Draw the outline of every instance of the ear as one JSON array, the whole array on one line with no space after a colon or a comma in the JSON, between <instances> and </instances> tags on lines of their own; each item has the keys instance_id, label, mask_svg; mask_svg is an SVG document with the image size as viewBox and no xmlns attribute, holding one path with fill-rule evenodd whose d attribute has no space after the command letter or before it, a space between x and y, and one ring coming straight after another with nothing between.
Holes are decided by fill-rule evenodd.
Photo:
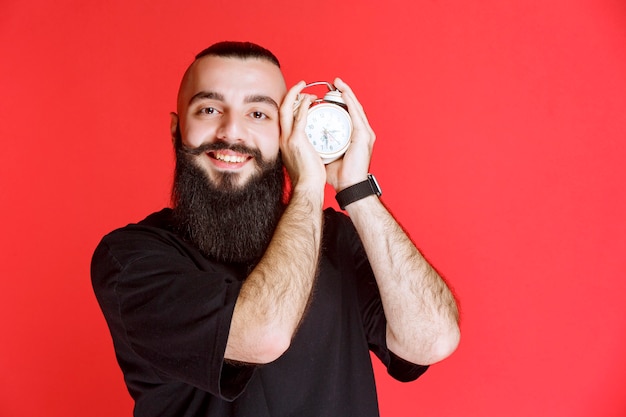
<instances>
[{"instance_id":1,"label":"ear","mask_svg":"<svg viewBox=\"0 0 626 417\"><path fill-rule=\"evenodd\" d=\"M170 116L171 120L170 121L170 128L172 143L175 144L176 140L176 131L177 133L179 119L177 114L171 111Z\"/></svg>"}]
</instances>

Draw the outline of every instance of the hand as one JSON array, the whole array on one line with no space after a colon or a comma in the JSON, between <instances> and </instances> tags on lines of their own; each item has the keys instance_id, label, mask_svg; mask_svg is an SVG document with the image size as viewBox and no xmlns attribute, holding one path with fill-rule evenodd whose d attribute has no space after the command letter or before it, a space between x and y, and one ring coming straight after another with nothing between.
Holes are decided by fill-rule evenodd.
<instances>
[{"instance_id":1,"label":"hand","mask_svg":"<svg viewBox=\"0 0 626 417\"><path fill-rule=\"evenodd\" d=\"M362 106L349 86L342 80L336 77L334 84L342 93L342 97L346 103L352 120L353 130L351 137L351 143L346 153L342 158L327 165L326 171L328 183L333 186L337 192L349 186L357 183L366 179L368 174L371 157L376 136L369 123Z\"/></svg>"},{"instance_id":2,"label":"hand","mask_svg":"<svg viewBox=\"0 0 626 417\"><path fill-rule=\"evenodd\" d=\"M293 185L303 185L323 188L326 181L326 173L320 157L306 136L305 127L308 110L312 102L316 99L315 95L300 93L306 85L305 81L300 81L287 92L280 109L280 121L281 129L280 146L283 161L288 172Z\"/></svg>"}]
</instances>

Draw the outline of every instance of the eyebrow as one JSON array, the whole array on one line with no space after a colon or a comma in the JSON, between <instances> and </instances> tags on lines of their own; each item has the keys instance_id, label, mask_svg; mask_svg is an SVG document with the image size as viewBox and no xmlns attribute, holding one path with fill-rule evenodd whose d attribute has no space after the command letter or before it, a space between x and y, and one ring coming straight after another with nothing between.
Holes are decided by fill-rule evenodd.
<instances>
[{"instance_id":1,"label":"eyebrow","mask_svg":"<svg viewBox=\"0 0 626 417\"><path fill-rule=\"evenodd\" d=\"M193 104L196 100L197 101L205 99L209 99L220 101L225 101L224 97L221 93L206 91L201 91L191 97L189 101L189 105ZM245 96L244 103L266 103L274 107L278 110L279 106L277 102L269 96L260 94L253 95Z\"/></svg>"},{"instance_id":2,"label":"eyebrow","mask_svg":"<svg viewBox=\"0 0 626 417\"><path fill-rule=\"evenodd\" d=\"M214 92L201 91L192 96L189 101L189 105L193 104L196 100L197 101L205 99L211 99L219 101L224 101L224 96L221 94Z\"/></svg>"},{"instance_id":3,"label":"eyebrow","mask_svg":"<svg viewBox=\"0 0 626 417\"><path fill-rule=\"evenodd\" d=\"M275 100L268 96L264 95L250 95L245 98L244 102L247 103L266 103L274 107L278 110L279 109L279 105L278 104Z\"/></svg>"}]
</instances>

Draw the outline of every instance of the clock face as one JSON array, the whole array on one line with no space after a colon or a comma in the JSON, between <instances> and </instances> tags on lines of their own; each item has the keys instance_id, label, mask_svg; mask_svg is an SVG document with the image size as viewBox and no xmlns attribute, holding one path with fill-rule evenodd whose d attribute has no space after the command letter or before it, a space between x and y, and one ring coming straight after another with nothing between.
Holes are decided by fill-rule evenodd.
<instances>
[{"instance_id":1,"label":"clock face","mask_svg":"<svg viewBox=\"0 0 626 417\"><path fill-rule=\"evenodd\" d=\"M328 103L321 103L310 108L307 118L307 123L305 131L309 140L313 145L317 152L324 158L337 158L343 154L349 145L352 128L352 123L349 115L347 111L337 105Z\"/></svg>"}]
</instances>

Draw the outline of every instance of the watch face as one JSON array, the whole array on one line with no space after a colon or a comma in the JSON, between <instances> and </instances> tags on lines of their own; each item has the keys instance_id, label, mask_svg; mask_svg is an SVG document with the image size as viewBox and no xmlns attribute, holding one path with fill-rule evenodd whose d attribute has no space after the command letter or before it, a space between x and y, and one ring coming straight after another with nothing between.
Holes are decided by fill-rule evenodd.
<instances>
[{"instance_id":1,"label":"watch face","mask_svg":"<svg viewBox=\"0 0 626 417\"><path fill-rule=\"evenodd\" d=\"M324 158L336 158L342 155L346 150L349 144L352 127L352 123L348 112L339 106L331 103L321 103L310 108L307 118L307 124L305 130L308 138L318 153Z\"/></svg>"}]
</instances>

